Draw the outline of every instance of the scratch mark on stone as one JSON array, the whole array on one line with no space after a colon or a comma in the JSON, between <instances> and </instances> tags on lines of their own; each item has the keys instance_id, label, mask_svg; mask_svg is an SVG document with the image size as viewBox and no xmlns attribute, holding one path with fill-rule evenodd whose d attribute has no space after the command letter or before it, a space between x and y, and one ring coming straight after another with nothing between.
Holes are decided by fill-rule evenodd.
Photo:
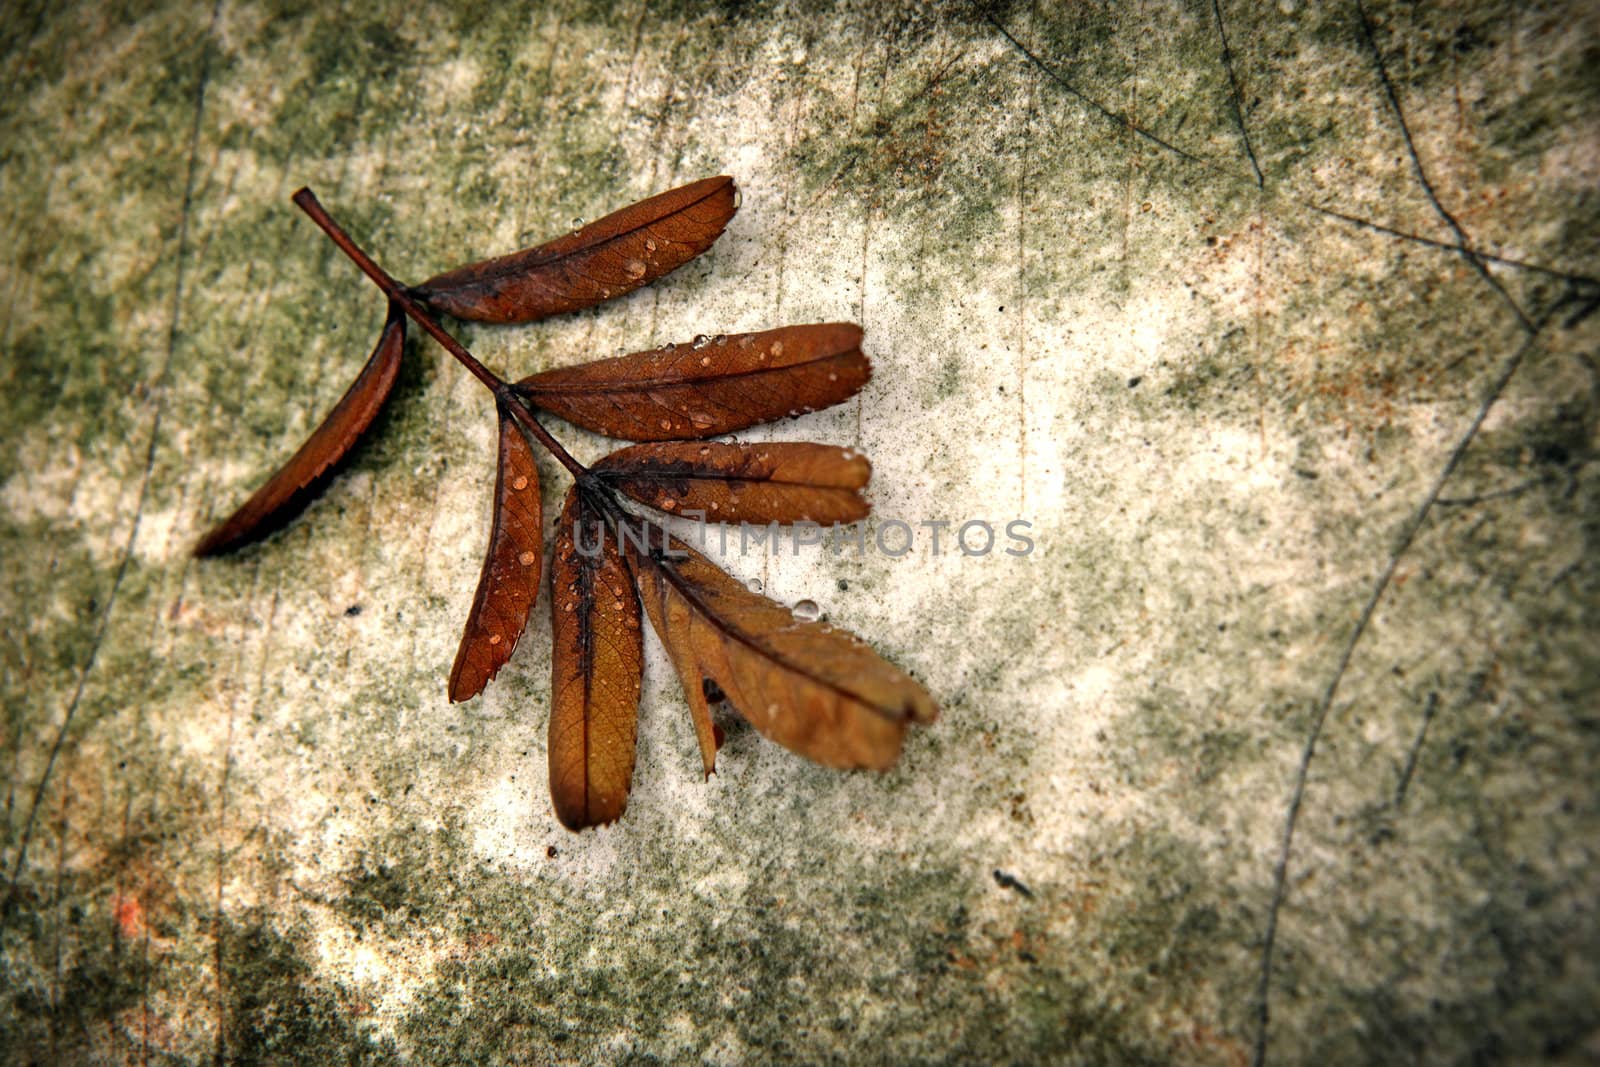
<instances>
[{"instance_id":1,"label":"scratch mark on stone","mask_svg":"<svg viewBox=\"0 0 1600 1067\"><path fill-rule=\"evenodd\" d=\"M1324 217L1407 241L1484 261L1559 278L1581 288L1586 299L1593 299L1600 308L1600 278L1481 250L1464 241L1449 242L1414 234L1390 225L1362 218L1293 194L1275 183L1268 188L1273 196ZM1222 167L1214 161L1181 148L1155 134L1089 96L1027 48L989 13L984 17L1029 62L1035 65L1059 88L1112 123L1164 149L1183 160L1205 168L1220 178L1255 185L1254 177Z\"/></svg>"},{"instance_id":2,"label":"scratch mark on stone","mask_svg":"<svg viewBox=\"0 0 1600 1067\"><path fill-rule=\"evenodd\" d=\"M1537 341L1550 314L1546 313L1507 360L1486 393L1475 415L1457 441L1416 512L1406 524L1343 645L1339 659L1316 707L1297 768L1281 835L1263 941L1256 999L1257 1032L1253 1060L1257 1067L1265 1063L1270 1012L1269 993L1278 922L1287 893L1287 873L1298 817L1301 809L1310 768L1323 727L1356 648L1365 633L1404 556L1493 407Z\"/></svg>"},{"instance_id":3,"label":"scratch mark on stone","mask_svg":"<svg viewBox=\"0 0 1600 1067\"><path fill-rule=\"evenodd\" d=\"M62 987L62 917L60 913L63 895L66 843L70 828L69 814L72 798L72 790L63 790L60 795L61 805L57 830L55 876L52 892L52 937L53 955L50 1005L49 1044L52 1062L59 1062L58 1045L63 994Z\"/></svg>"},{"instance_id":4,"label":"scratch mark on stone","mask_svg":"<svg viewBox=\"0 0 1600 1067\"><path fill-rule=\"evenodd\" d=\"M1036 106L1038 76L1036 72L1029 80L1027 102L1023 117L1024 135L1021 140L1019 166L1018 193L1017 281L1014 302L1017 313L1017 372L1018 415L1019 513L1026 512L1027 490L1027 409L1026 405L1027 353L1027 289L1026 266L1028 150L1031 138L1027 134ZM1037 8L1036 3L1030 7L1029 32L1032 37L1035 31Z\"/></svg>"},{"instance_id":5,"label":"scratch mark on stone","mask_svg":"<svg viewBox=\"0 0 1600 1067\"><path fill-rule=\"evenodd\" d=\"M557 11L554 29L549 38L544 75L542 109L546 116L546 129L553 127L556 121L553 116L555 92L555 60L564 25L565 11ZM542 172L546 152L535 151L527 167L527 196L523 197L519 211L518 228L518 240L529 227L529 202L539 196L534 182ZM542 207L548 210L547 201Z\"/></svg>"},{"instance_id":6,"label":"scratch mark on stone","mask_svg":"<svg viewBox=\"0 0 1600 1067\"><path fill-rule=\"evenodd\" d=\"M150 1034L153 1015L152 999L153 970L151 966L152 948L152 924L146 921L142 926L140 941L140 1019L139 1042L141 1064L148 1065L150 1060L151 1038ZM162 795L162 765L158 760L150 777L146 812L152 823L156 822L159 799ZM141 901L149 901L151 897L152 864L145 863L138 890Z\"/></svg>"},{"instance_id":7,"label":"scratch mark on stone","mask_svg":"<svg viewBox=\"0 0 1600 1067\"><path fill-rule=\"evenodd\" d=\"M133 799L133 791L126 781L119 782L116 775L111 775L111 782L124 788L119 837L116 854L118 858L113 869L112 882L112 909L108 921L112 951L112 973L119 982L122 978L122 953L123 925L119 917L119 911L123 906L126 886L128 846L131 835L131 814ZM124 1036L120 1027L109 1027L108 1034L114 1055Z\"/></svg>"},{"instance_id":8,"label":"scratch mark on stone","mask_svg":"<svg viewBox=\"0 0 1600 1067\"><path fill-rule=\"evenodd\" d=\"M1511 487L1458 497L1441 497L1437 503L1441 506L1470 506L1490 501L1518 496L1538 486L1548 483L1552 480L1546 476L1530 479Z\"/></svg>"},{"instance_id":9,"label":"scratch mark on stone","mask_svg":"<svg viewBox=\"0 0 1600 1067\"><path fill-rule=\"evenodd\" d=\"M1517 369L1555 307L1535 324L1479 257L1468 251L1470 239L1455 217L1441 202L1424 166L1377 42L1363 0L1354 0L1364 42L1370 52L1382 86L1401 133L1417 180L1436 213L1456 237L1455 248L1508 306L1527 338L1506 364L1465 434L1461 437L1429 493L1407 527L1352 630L1336 669L1316 710L1297 772L1285 821L1264 938L1257 998L1258 1027L1254 1063L1265 1063L1270 1014L1269 1003L1272 958L1279 914L1286 894L1287 873L1296 823L1317 741L1347 666L1404 554L1432 507L1441 500L1441 490L1503 389ZM1398 805L1415 764L1414 750L1395 800ZM1424 718L1424 731L1431 712Z\"/></svg>"},{"instance_id":10,"label":"scratch mark on stone","mask_svg":"<svg viewBox=\"0 0 1600 1067\"><path fill-rule=\"evenodd\" d=\"M622 107L625 114L628 109L641 49L644 17L648 6L641 4L634 22L628 69L623 85L622 98Z\"/></svg>"},{"instance_id":11,"label":"scratch mark on stone","mask_svg":"<svg viewBox=\"0 0 1600 1067\"><path fill-rule=\"evenodd\" d=\"M215 1063L226 1063L226 976L224 966L224 939L227 795L231 766L231 747L234 729L233 705L230 699L223 754L223 763L219 784L219 802L216 845L215 910L213 921L213 964L215 976L216 998L215 1008L216 1020Z\"/></svg>"},{"instance_id":12,"label":"scratch mark on stone","mask_svg":"<svg viewBox=\"0 0 1600 1067\"><path fill-rule=\"evenodd\" d=\"M1213 0L1213 6L1222 53L1222 61L1227 74L1230 88L1230 98L1245 153L1255 175L1257 187L1265 188L1265 181L1252 145L1244 114L1242 101L1219 0Z\"/></svg>"},{"instance_id":13,"label":"scratch mark on stone","mask_svg":"<svg viewBox=\"0 0 1600 1067\"><path fill-rule=\"evenodd\" d=\"M24 866L39 811L53 771L59 759L103 643L122 583L131 562L154 469L166 399L165 385L180 333L180 316L184 285L184 268L191 219L192 201L197 179L198 148L206 91L210 76L213 43L222 0L215 0L202 42L201 66L195 90L186 174L177 239L175 273L166 350L151 386L155 404L133 516L105 602L98 618L86 656L39 779L23 827L4 900L0 902L0 912L4 912L14 898Z\"/></svg>"},{"instance_id":14,"label":"scratch mark on stone","mask_svg":"<svg viewBox=\"0 0 1600 1067\"><path fill-rule=\"evenodd\" d=\"M864 331L867 327L869 246L873 219L873 204L870 195L863 195L863 228L861 248L860 295L857 320ZM866 61L866 50L857 55L852 85L850 117L850 129L853 135L858 136L855 127L859 102L859 87L862 69ZM879 82L874 114L882 111L884 93L893 59L893 49L886 47L884 51L883 71ZM854 445L861 449L864 394L858 392L854 404ZM877 40L880 36L875 20L868 14L866 40Z\"/></svg>"},{"instance_id":15,"label":"scratch mark on stone","mask_svg":"<svg viewBox=\"0 0 1600 1067\"><path fill-rule=\"evenodd\" d=\"M1572 283L1600 286L1600 278L1567 271L1520 259L1488 252L1474 246L1440 240L1409 232L1386 224L1356 216L1309 201L1291 197L1291 201L1325 217L1346 223L1357 228L1370 230L1423 246L1467 255L1480 260L1559 279Z\"/></svg>"},{"instance_id":16,"label":"scratch mark on stone","mask_svg":"<svg viewBox=\"0 0 1600 1067\"><path fill-rule=\"evenodd\" d=\"M1470 242L1468 236L1455 217L1441 202L1421 160L1373 31L1363 0L1355 0L1364 40L1372 56L1379 78L1404 140L1410 160L1420 185L1435 211L1456 236L1456 247L1474 269L1506 303L1526 332L1533 333L1534 325L1522 308L1496 278L1490 273L1482 260L1468 249Z\"/></svg>"},{"instance_id":17,"label":"scratch mark on stone","mask_svg":"<svg viewBox=\"0 0 1600 1067\"><path fill-rule=\"evenodd\" d=\"M1394 800L1394 807L1398 808L1402 806L1410 783L1413 777L1421 749L1429 726L1436 713L1438 702L1437 692L1430 692L1426 701L1422 721L1414 741L1409 750L1408 755L1397 783Z\"/></svg>"},{"instance_id":18,"label":"scratch mark on stone","mask_svg":"<svg viewBox=\"0 0 1600 1067\"><path fill-rule=\"evenodd\" d=\"M990 12L985 12L984 18L1015 47L1021 55L1061 89L1088 106L1116 125L1190 162L1211 165L1209 161L1174 145L1122 115L1111 110L1079 89L1061 74L1043 62L1039 56L1025 46L1015 37Z\"/></svg>"},{"instance_id":19,"label":"scratch mark on stone","mask_svg":"<svg viewBox=\"0 0 1600 1067\"><path fill-rule=\"evenodd\" d=\"M1265 316L1264 307L1265 296L1264 273L1266 214L1265 208L1258 198L1256 208L1253 274L1252 286L1252 375L1257 404L1258 444L1263 460L1267 455L1267 401L1262 369L1264 360L1262 348L1262 329Z\"/></svg>"},{"instance_id":20,"label":"scratch mark on stone","mask_svg":"<svg viewBox=\"0 0 1600 1067\"><path fill-rule=\"evenodd\" d=\"M665 148L666 140L663 134L671 111L676 84L674 78L665 78L659 106L652 121L651 144L660 146L660 150L652 152L650 189L661 188L660 174L661 162ZM681 25L666 56L665 71L673 71L680 68L680 55L687 39L688 32L686 25Z\"/></svg>"}]
</instances>

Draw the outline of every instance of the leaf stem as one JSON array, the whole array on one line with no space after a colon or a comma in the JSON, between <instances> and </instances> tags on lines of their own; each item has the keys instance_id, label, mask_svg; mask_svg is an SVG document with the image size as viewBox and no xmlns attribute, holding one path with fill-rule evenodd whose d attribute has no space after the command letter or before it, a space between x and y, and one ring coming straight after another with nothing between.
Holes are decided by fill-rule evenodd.
<instances>
[{"instance_id":1,"label":"leaf stem","mask_svg":"<svg viewBox=\"0 0 1600 1067\"><path fill-rule=\"evenodd\" d=\"M575 477L586 476L587 470L538 421L522 397L506 382L487 368L439 324L409 292L365 253L325 209L309 187L303 187L292 195L293 202L317 224L341 251L414 321L489 389L500 403L505 404L523 426Z\"/></svg>"},{"instance_id":2,"label":"leaf stem","mask_svg":"<svg viewBox=\"0 0 1600 1067\"><path fill-rule=\"evenodd\" d=\"M564 448L537 419L525 400L508 386L497 392L497 399L506 404L509 410L561 464L576 478L586 478L589 474L588 469L567 452Z\"/></svg>"},{"instance_id":3,"label":"leaf stem","mask_svg":"<svg viewBox=\"0 0 1600 1067\"><path fill-rule=\"evenodd\" d=\"M308 186L293 194L292 199L367 276L392 300L399 304L414 321L427 332L492 391L498 392L506 383L482 364L431 318L399 283L369 257L325 210Z\"/></svg>"}]
</instances>

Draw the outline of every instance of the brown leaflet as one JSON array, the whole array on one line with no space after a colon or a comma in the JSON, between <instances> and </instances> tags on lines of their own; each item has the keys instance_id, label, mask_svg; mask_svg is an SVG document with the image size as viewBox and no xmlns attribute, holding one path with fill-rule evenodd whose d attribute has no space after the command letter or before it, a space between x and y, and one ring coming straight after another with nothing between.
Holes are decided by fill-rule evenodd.
<instances>
[{"instance_id":1,"label":"brown leaflet","mask_svg":"<svg viewBox=\"0 0 1600 1067\"><path fill-rule=\"evenodd\" d=\"M896 761L908 725L934 721L938 711L925 689L854 636L820 623L801 622L785 607L756 594L679 541L668 538L666 553L643 551L631 543L625 545L647 611L678 672L695 721L707 771L715 754L703 681L711 679L737 711L767 737L812 760L833 767L886 769Z\"/></svg>"},{"instance_id":2,"label":"brown leaflet","mask_svg":"<svg viewBox=\"0 0 1600 1067\"><path fill-rule=\"evenodd\" d=\"M615 821L625 810L634 763L636 725L643 659L639 601L612 530L607 529L601 512L589 504L576 484L568 492L555 537L552 564L552 697L548 739L549 780L553 805L562 824L574 831Z\"/></svg>"},{"instance_id":3,"label":"brown leaflet","mask_svg":"<svg viewBox=\"0 0 1600 1067\"><path fill-rule=\"evenodd\" d=\"M499 404L499 446L492 526L480 580L449 681L449 699L456 703L476 696L508 661L524 629L537 592L541 568L542 520L538 471L530 444L509 409Z\"/></svg>"},{"instance_id":4,"label":"brown leaflet","mask_svg":"<svg viewBox=\"0 0 1600 1067\"><path fill-rule=\"evenodd\" d=\"M543 245L438 274L410 290L413 296L458 318L495 323L527 322L590 306L634 290L670 272L705 251L717 239L737 209L734 179L723 176L704 179L635 203Z\"/></svg>"},{"instance_id":5,"label":"brown leaflet","mask_svg":"<svg viewBox=\"0 0 1600 1067\"><path fill-rule=\"evenodd\" d=\"M699 511L709 521L767 523L815 522L819 524L852 523L865 518L871 509L860 493L870 477L871 466L864 456L849 450L815 443L724 443L666 442L634 445L612 453L590 468L606 484L646 505L676 514Z\"/></svg>"},{"instance_id":6,"label":"brown leaflet","mask_svg":"<svg viewBox=\"0 0 1600 1067\"><path fill-rule=\"evenodd\" d=\"M322 481L364 435L384 405L398 376L405 344L406 318L399 306L390 301L386 323L375 348L353 384L296 453L230 517L212 529L192 550L196 557L214 556L236 549L282 526L320 489Z\"/></svg>"},{"instance_id":7,"label":"brown leaflet","mask_svg":"<svg viewBox=\"0 0 1600 1067\"><path fill-rule=\"evenodd\" d=\"M532 403L575 424L608 436L637 441L658 441L712 437L776 419L822 409L845 400L859 390L870 377L870 362L860 349L862 330L857 324L833 323L784 327L759 333L723 336L543 372L522 380L516 387Z\"/></svg>"}]
</instances>

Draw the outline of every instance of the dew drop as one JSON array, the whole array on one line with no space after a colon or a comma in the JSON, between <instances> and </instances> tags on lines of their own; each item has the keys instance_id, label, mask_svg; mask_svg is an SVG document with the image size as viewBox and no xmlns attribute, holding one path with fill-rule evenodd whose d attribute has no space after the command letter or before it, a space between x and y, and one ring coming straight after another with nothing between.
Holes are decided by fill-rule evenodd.
<instances>
[{"instance_id":1,"label":"dew drop","mask_svg":"<svg viewBox=\"0 0 1600 1067\"><path fill-rule=\"evenodd\" d=\"M710 454L711 450L709 446L702 446L699 450L699 454L702 456L706 456Z\"/></svg>"},{"instance_id":2,"label":"dew drop","mask_svg":"<svg viewBox=\"0 0 1600 1067\"><path fill-rule=\"evenodd\" d=\"M580 216L575 216L572 220L572 227L573 231L580 230L585 224L586 220Z\"/></svg>"},{"instance_id":3,"label":"dew drop","mask_svg":"<svg viewBox=\"0 0 1600 1067\"><path fill-rule=\"evenodd\" d=\"M727 341L727 336L724 334L718 334L712 339L714 344L721 345L725 345Z\"/></svg>"},{"instance_id":4,"label":"dew drop","mask_svg":"<svg viewBox=\"0 0 1600 1067\"><path fill-rule=\"evenodd\" d=\"M675 343L669 342L663 346L662 351L669 354L675 351L677 347Z\"/></svg>"},{"instance_id":5,"label":"dew drop","mask_svg":"<svg viewBox=\"0 0 1600 1067\"><path fill-rule=\"evenodd\" d=\"M700 362L701 366L709 366L711 362L710 356L702 356Z\"/></svg>"},{"instance_id":6,"label":"dew drop","mask_svg":"<svg viewBox=\"0 0 1600 1067\"><path fill-rule=\"evenodd\" d=\"M734 190L733 201L733 205L736 210L742 206L742 188L736 186Z\"/></svg>"},{"instance_id":7,"label":"dew drop","mask_svg":"<svg viewBox=\"0 0 1600 1067\"><path fill-rule=\"evenodd\" d=\"M532 551L523 551L518 558L520 563L525 566L532 566L537 560L537 554Z\"/></svg>"},{"instance_id":8,"label":"dew drop","mask_svg":"<svg viewBox=\"0 0 1600 1067\"><path fill-rule=\"evenodd\" d=\"M752 578L747 582L747 586L752 593L763 593L763 584L761 580L756 578Z\"/></svg>"},{"instance_id":9,"label":"dew drop","mask_svg":"<svg viewBox=\"0 0 1600 1067\"><path fill-rule=\"evenodd\" d=\"M573 611L575 606L575 602L568 600L563 605L563 612L569 613Z\"/></svg>"},{"instance_id":10,"label":"dew drop","mask_svg":"<svg viewBox=\"0 0 1600 1067\"><path fill-rule=\"evenodd\" d=\"M828 382L836 382L838 379L838 374L831 372L828 375Z\"/></svg>"},{"instance_id":11,"label":"dew drop","mask_svg":"<svg viewBox=\"0 0 1600 1067\"><path fill-rule=\"evenodd\" d=\"M709 504L710 511L718 511L720 508L720 504L714 501Z\"/></svg>"},{"instance_id":12,"label":"dew drop","mask_svg":"<svg viewBox=\"0 0 1600 1067\"><path fill-rule=\"evenodd\" d=\"M671 430L671 421L667 419L662 419L659 425L662 430Z\"/></svg>"},{"instance_id":13,"label":"dew drop","mask_svg":"<svg viewBox=\"0 0 1600 1067\"><path fill-rule=\"evenodd\" d=\"M774 356L779 356L782 354L784 347L782 341L775 341L770 348L771 354Z\"/></svg>"},{"instance_id":14,"label":"dew drop","mask_svg":"<svg viewBox=\"0 0 1600 1067\"><path fill-rule=\"evenodd\" d=\"M657 243L652 239L647 239L645 243L646 250L652 252L657 249Z\"/></svg>"},{"instance_id":15,"label":"dew drop","mask_svg":"<svg viewBox=\"0 0 1600 1067\"><path fill-rule=\"evenodd\" d=\"M821 617L821 611L817 603L809 599L803 599L795 604L792 610L794 617L799 620L812 623Z\"/></svg>"},{"instance_id":16,"label":"dew drop","mask_svg":"<svg viewBox=\"0 0 1600 1067\"><path fill-rule=\"evenodd\" d=\"M710 340L706 335L701 334L695 336L691 343L691 347L696 350L701 349L707 345Z\"/></svg>"},{"instance_id":17,"label":"dew drop","mask_svg":"<svg viewBox=\"0 0 1600 1067\"><path fill-rule=\"evenodd\" d=\"M502 641L502 636L499 634L491 634L488 639L490 645L499 645Z\"/></svg>"},{"instance_id":18,"label":"dew drop","mask_svg":"<svg viewBox=\"0 0 1600 1067\"><path fill-rule=\"evenodd\" d=\"M677 502L672 498L666 498L662 500L660 505L663 510L672 510L677 506Z\"/></svg>"},{"instance_id":19,"label":"dew drop","mask_svg":"<svg viewBox=\"0 0 1600 1067\"><path fill-rule=\"evenodd\" d=\"M523 476L518 476L512 483L513 489L518 491L525 490L529 483L527 477Z\"/></svg>"},{"instance_id":20,"label":"dew drop","mask_svg":"<svg viewBox=\"0 0 1600 1067\"><path fill-rule=\"evenodd\" d=\"M629 278L637 280L645 275L647 267L643 261L635 259L629 259L624 265L624 271Z\"/></svg>"},{"instance_id":21,"label":"dew drop","mask_svg":"<svg viewBox=\"0 0 1600 1067\"><path fill-rule=\"evenodd\" d=\"M612 607L614 611L621 611L624 607L624 602L620 599L614 601Z\"/></svg>"}]
</instances>

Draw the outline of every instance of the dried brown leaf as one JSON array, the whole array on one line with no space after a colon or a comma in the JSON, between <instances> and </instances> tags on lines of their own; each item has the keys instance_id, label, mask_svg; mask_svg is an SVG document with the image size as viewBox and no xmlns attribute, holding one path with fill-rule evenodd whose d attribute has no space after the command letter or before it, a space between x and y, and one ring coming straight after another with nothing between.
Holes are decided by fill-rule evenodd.
<instances>
[{"instance_id":1,"label":"dried brown leaf","mask_svg":"<svg viewBox=\"0 0 1600 1067\"><path fill-rule=\"evenodd\" d=\"M536 597L540 575L542 536L541 502L537 466L529 441L508 408L499 406L499 445L493 516L488 547L476 593L450 677L449 696L452 702L464 701L480 693L510 657L522 633Z\"/></svg>"},{"instance_id":2,"label":"dried brown leaf","mask_svg":"<svg viewBox=\"0 0 1600 1067\"><path fill-rule=\"evenodd\" d=\"M196 557L214 556L236 549L280 527L312 498L333 469L359 441L383 407L397 379L405 345L406 317L392 301L381 336L358 377L300 449L227 519L212 529L192 550Z\"/></svg>"},{"instance_id":3,"label":"dried brown leaf","mask_svg":"<svg viewBox=\"0 0 1600 1067\"><path fill-rule=\"evenodd\" d=\"M646 611L675 665L697 726L703 762L709 774L715 750L704 682L709 678L738 712L767 737L812 760L832 767L885 769L896 761L909 724L932 722L938 711L925 689L854 636L824 624L798 621L787 607L754 593L678 540L668 538L665 551L645 551L628 539L625 545ZM659 546L659 531L649 534Z\"/></svg>"},{"instance_id":4,"label":"dried brown leaf","mask_svg":"<svg viewBox=\"0 0 1600 1067\"><path fill-rule=\"evenodd\" d=\"M634 763L636 722L643 659L640 608L631 575L612 532L576 484L567 493L552 552L552 704L548 738L549 779L553 803L560 822L573 831L615 821L625 810Z\"/></svg>"},{"instance_id":5,"label":"dried brown leaf","mask_svg":"<svg viewBox=\"0 0 1600 1067\"><path fill-rule=\"evenodd\" d=\"M543 245L448 271L425 281L410 291L432 307L463 319L499 323L527 322L593 305L634 290L670 272L706 250L717 239L737 209L734 179L721 176L701 180L640 201Z\"/></svg>"},{"instance_id":6,"label":"dried brown leaf","mask_svg":"<svg viewBox=\"0 0 1600 1067\"><path fill-rule=\"evenodd\" d=\"M850 523L866 518L871 508L860 492L870 477L871 466L865 457L848 449L813 443L776 443L664 442L634 445L611 453L590 469L604 483L649 506L677 514L698 511L711 521L765 523L815 522L819 524Z\"/></svg>"},{"instance_id":7,"label":"dried brown leaf","mask_svg":"<svg viewBox=\"0 0 1600 1067\"><path fill-rule=\"evenodd\" d=\"M862 330L854 324L833 323L784 327L758 333L723 336L551 370L524 379L516 386L532 403L575 424L612 437L638 441L656 441L713 437L786 416L795 416L839 403L859 390L870 377L870 362L860 349Z\"/></svg>"}]
</instances>

